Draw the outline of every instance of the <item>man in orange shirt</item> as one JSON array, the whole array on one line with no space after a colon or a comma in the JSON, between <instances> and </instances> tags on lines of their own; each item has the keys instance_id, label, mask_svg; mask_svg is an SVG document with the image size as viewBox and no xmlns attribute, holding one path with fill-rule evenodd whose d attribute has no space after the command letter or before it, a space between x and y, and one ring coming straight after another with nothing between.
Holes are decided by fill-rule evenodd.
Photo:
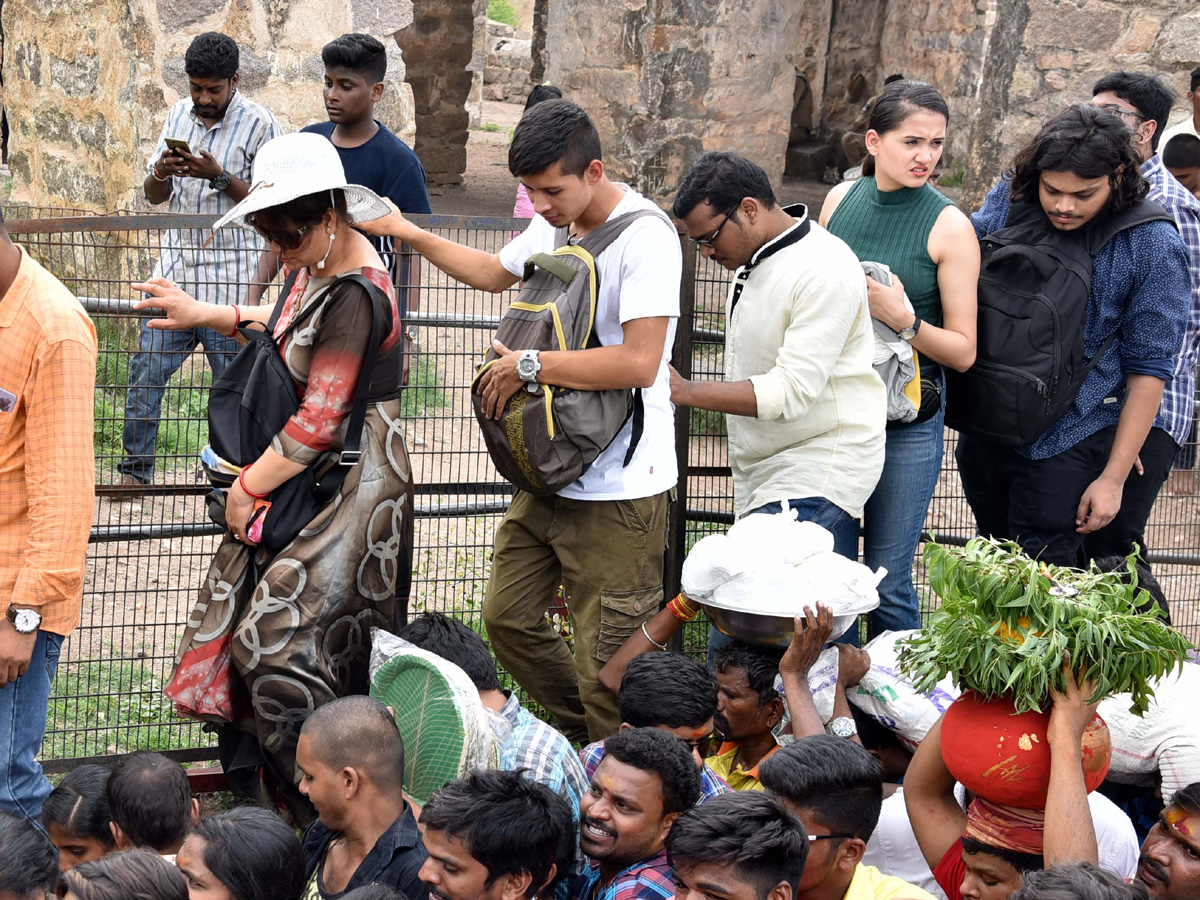
<instances>
[{"instance_id":1,"label":"man in orange shirt","mask_svg":"<svg viewBox=\"0 0 1200 900\"><path fill-rule=\"evenodd\" d=\"M74 296L55 278L11 241L0 217L0 809L36 820L51 788L36 759L41 748L50 689L63 640L79 623L86 551L94 503L93 398L97 353L94 327Z\"/></svg>"}]
</instances>

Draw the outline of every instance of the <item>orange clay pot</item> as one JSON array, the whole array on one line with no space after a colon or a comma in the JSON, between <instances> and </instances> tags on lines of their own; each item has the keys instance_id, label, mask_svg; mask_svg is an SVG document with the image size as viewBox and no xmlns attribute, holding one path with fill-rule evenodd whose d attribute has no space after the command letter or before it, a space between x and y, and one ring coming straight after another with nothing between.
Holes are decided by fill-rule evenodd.
<instances>
[{"instance_id":1,"label":"orange clay pot","mask_svg":"<svg viewBox=\"0 0 1200 900\"><path fill-rule=\"evenodd\" d=\"M1050 751L1046 735L1050 712L1015 712L1015 704L1009 699L984 700L971 691L965 691L947 710L942 721L941 746L943 758L951 774L970 791L995 803L1021 808L1041 808L1045 806L1050 774ZM1104 779L1111 761L1111 738L1105 721L1098 714L1093 717L1082 737L1082 761L1087 791L1092 792Z\"/></svg>"}]
</instances>

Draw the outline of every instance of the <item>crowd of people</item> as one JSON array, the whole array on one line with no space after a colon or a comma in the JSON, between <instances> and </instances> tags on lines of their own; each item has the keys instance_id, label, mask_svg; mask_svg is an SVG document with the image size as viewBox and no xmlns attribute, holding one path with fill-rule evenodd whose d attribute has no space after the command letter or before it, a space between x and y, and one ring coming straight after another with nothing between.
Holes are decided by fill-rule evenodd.
<instances>
[{"instance_id":1,"label":"crowd of people","mask_svg":"<svg viewBox=\"0 0 1200 900\"><path fill-rule=\"evenodd\" d=\"M957 464L979 530L1060 566L1140 553L1153 500L1195 436L1195 370L1200 343L1200 68L1191 74L1194 117L1168 132L1173 95L1158 76L1118 71L1097 81L1091 100L1051 116L969 216L933 186L951 122L945 99L928 83L893 79L872 99L862 135L863 175L831 190L819 214L780 204L762 167L731 152L701 153L676 187L671 213L699 252L730 271L723 381L686 380L671 366L684 262L676 223L648 197L606 175L599 133L586 111L548 86L537 89L513 134L508 161L529 226L495 253L459 244L405 218L430 211L420 159L373 116L387 66L382 43L346 34L324 47L326 121L286 136L271 113L238 91L238 46L226 35L205 33L184 59L190 95L171 108L142 186L149 202L219 217L211 243L199 249L171 236L135 308L144 313L127 403L120 490L133 495L151 482L162 389L187 355L203 345L215 378L255 364L243 385L294 387L295 410L267 398L248 418L282 417L244 461L216 459L234 473L221 497L224 534L190 615L168 692L180 710L214 725L229 787L259 804L202 817L182 767L152 752L73 770L52 790L37 761L61 641L78 625L93 497L92 419L96 332L70 293L0 229L0 725L0 896L115 898L555 900L802 900L1200 897L1200 781L1154 795L1155 770L1124 804L1149 826L1087 791L1077 757L1094 706L1084 685L1053 696L1047 740L1054 764L1044 810L1015 810L955 789L935 726L915 752L846 699L872 664L857 627L835 636L828 607L806 611L786 652L747 645L711 629L708 664L668 651L668 641L702 611L682 593L663 605L668 500L677 480L675 411L688 406L727 414L736 515L786 513L829 530L840 555L864 562L885 572L866 634L922 627L911 567L942 462L944 428L962 377L1010 383L997 360L1007 339L981 311L994 297L996 248L1066 247L1075 233L1090 256L1080 307L1078 368L1035 389L1063 411L1019 446L962 432ZM421 261L482 292L508 291L550 255L620 218L624 226L596 257L593 338L581 349L511 349L498 342L475 385L482 418L499 419L521 391L635 391L637 411L573 484L548 497L518 490L497 529L482 617L488 639L440 612L402 621L411 578L414 487L400 420ZM465 773L419 805L405 791L405 747L392 710L367 695L370 630L378 627L463 670L501 731L494 768ZM818 712L808 674L833 638L838 662L831 715ZM574 651L545 617L559 590L572 618ZM557 726L534 716L500 681L497 660ZM278 303L259 302L280 271L285 276Z\"/></svg>"}]
</instances>

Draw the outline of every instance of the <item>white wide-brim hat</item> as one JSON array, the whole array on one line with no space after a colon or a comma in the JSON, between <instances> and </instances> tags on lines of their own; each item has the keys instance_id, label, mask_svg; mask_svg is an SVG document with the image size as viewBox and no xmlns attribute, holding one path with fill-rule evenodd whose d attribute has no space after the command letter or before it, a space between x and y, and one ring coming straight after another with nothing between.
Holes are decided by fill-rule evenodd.
<instances>
[{"instance_id":1,"label":"white wide-brim hat","mask_svg":"<svg viewBox=\"0 0 1200 900\"><path fill-rule=\"evenodd\" d=\"M329 139L314 133L291 133L274 138L262 146L253 162L251 191L215 224L214 231L230 224L253 230L245 219L250 214L281 205L300 197L340 188L345 194L348 221L352 224L378 219L391 213L389 205L373 191L360 185L348 185L339 154Z\"/></svg>"}]
</instances>

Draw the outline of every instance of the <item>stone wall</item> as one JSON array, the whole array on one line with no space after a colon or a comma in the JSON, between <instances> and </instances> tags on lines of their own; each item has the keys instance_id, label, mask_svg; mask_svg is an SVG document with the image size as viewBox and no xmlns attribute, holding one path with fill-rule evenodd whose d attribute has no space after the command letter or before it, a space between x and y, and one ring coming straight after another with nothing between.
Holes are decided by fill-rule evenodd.
<instances>
[{"instance_id":1,"label":"stone wall","mask_svg":"<svg viewBox=\"0 0 1200 900\"><path fill-rule=\"evenodd\" d=\"M1200 63L1200 11L1191 0L1000 0L984 73L980 111L972 137L964 197L968 204L978 203L1020 146L1036 133L1045 120L1069 104L1089 100L1093 84L1105 73L1124 68L1155 72L1167 78L1182 99L1188 87L1188 71Z\"/></svg>"},{"instance_id":2,"label":"stone wall","mask_svg":"<svg viewBox=\"0 0 1200 900\"><path fill-rule=\"evenodd\" d=\"M140 185L169 107L188 91L182 58L193 37L205 31L222 31L237 40L241 53L240 90L272 110L288 131L325 119L321 89L324 69L320 59L320 47L337 34L358 31L376 34L391 48L385 100L378 110L381 120L411 144L414 124L412 92L404 82L405 63L391 35L412 21L412 0L36 0L4 0L0 16L5 37L3 68L14 203L85 208L99 211L146 206Z\"/></svg>"},{"instance_id":3,"label":"stone wall","mask_svg":"<svg viewBox=\"0 0 1200 900\"><path fill-rule=\"evenodd\" d=\"M488 19L486 25L486 59L483 78L483 99L524 103L533 87L530 77L531 59L531 32Z\"/></svg>"},{"instance_id":4,"label":"stone wall","mask_svg":"<svg viewBox=\"0 0 1200 900\"><path fill-rule=\"evenodd\" d=\"M592 0L558 0L549 4L546 31L546 77L591 113L601 133L608 173L659 199L671 195L687 166L704 149L730 149L761 163L778 183L788 139L805 4L767 0L744 0L736 5L714 0L675 0L669 4L642 0L612 0L598 16Z\"/></svg>"}]
</instances>

